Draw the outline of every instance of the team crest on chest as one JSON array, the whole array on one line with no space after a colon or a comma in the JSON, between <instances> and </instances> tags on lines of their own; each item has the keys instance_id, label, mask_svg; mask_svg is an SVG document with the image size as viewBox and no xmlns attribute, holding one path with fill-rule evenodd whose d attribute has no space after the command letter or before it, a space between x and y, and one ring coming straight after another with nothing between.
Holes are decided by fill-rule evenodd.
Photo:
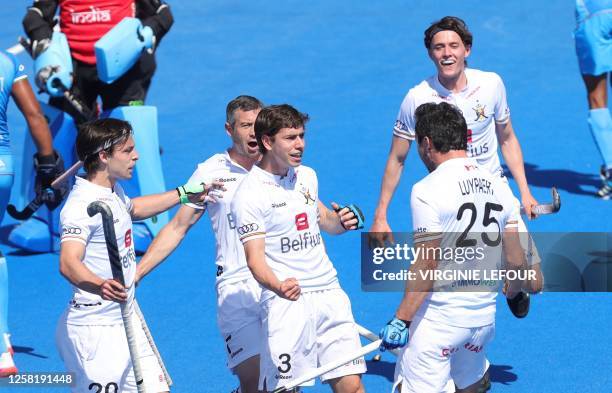
<instances>
[{"instance_id":1,"label":"team crest on chest","mask_svg":"<svg viewBox=\"0 0 612 393\"><path fill-rule=\"evenodd\" d=\"M485 106L483 106L479 103L473 108L471 108L475 111L476 117L475 121L477 122L482 121L488 118L489 117L485 115L486 104Z\"/></svg>"},{"instance_id":2,"label":"team crest on chest","mask_svg":"<svg viewBox=\"0 0 612 393\"><path fill-rule=\"evenodd\" d=\"M310 191L306 188L302 186L300 190L300 193L304 196L305 200L304 203L307 205L314 205L315 199L311 196Z\"/></svg>"}]
</instances>

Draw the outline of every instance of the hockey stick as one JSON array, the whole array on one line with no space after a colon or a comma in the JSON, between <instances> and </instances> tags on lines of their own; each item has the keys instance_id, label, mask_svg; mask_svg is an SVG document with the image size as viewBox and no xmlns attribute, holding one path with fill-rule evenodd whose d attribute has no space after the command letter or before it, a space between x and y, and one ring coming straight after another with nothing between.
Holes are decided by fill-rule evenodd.
<instances>
[{"instance_id":1,"label":"hockey stick","mask_svg":"<svg viewBox=\"0 0 612 393\"><path fill-rule=\"evenodd\" d=\"M106 203L99 201L94 201L88 205L87 210L88 215L92 217L99 213L102 217L103 229L105 240L113 277L113 279L125 286L125 282L115 233L113 213L110 208ZM132 362L138 393L146 393L139 361L134 332L128 308L126 302L120 302L120 306L122 318L127 338L128 346Z\"/></svg>"},{"instance_id":2,"label":"hockey stick","mask_svg":"<svg viewBox=\"0 0 612 393\"><path fill-rule=\"evenodd\" d=\"M64 98L76 111L80 118L78 119L77 123L81 123L96 119L95 114L87 108L75 97L71 94L69 90L59 79L55 79L52 83L54 88L59 88L62 92Z\"/></svg>"},{"instance_id":3,"label":"hockey stick","mask_svg":"<svg viewBox=\"0 0 612 393\"><path fill-rule=\"evenodd\" d=\"M532 212L537 215L541 215L552 214L556 213L560 210L561 206L561 199L556 187L552 187L552 199L551 203L545 204L540 204L533 207ZM525 208L522 206L520 212L523 216L525 213Z\"/></svg>"},{"instance_id":4,"label":"hockey stick","mask_svg":"<svg viewBox=\"0 0 612 393\"><path fill-rule=\"evenodd\" d=\"M31 217L43 203L43 197L42 193L38 193L23 210L19 211L14 205L10 204L7 207L7 211L10 216L18 220L25 220ZM82 166L82 162L78 161L67 170L63 174L59 176L51 183L50 188L56 189L70 178L75 175Z\"/></svg>"},{"instance_id":5,"label":"hockey stick","mask_svg":"<svg viewBox=\"0 0 612 393\"><path fill-rule=\"evenodd\" d=\"M368 340L372 342L379 340L379 337L372 332L366 328L358 324L356 324L356 325L359 335ZM398 357L399 353L400 352L396 349L390 349L392 350L388 350L388 351Z\"/></svg>"},{"instance_id":6,"label":"hockey stick","mask_svg":"<svg viewBox=\"0 0 612 393\"><path fill-rule=\"evenodd\" d=\"M312 370L297 378L285 386L276 389L271 393L277 393L288 392L302 384L318 377L365 355L378 349L382 341L379 339L361 348L353 353L346 355L334 361Z\"/></svg>"},{"instance_id":7,"label":"hockey stick","mask_svg":"<svg viewBox=\"0 0 612 393\"><path fill-rule=\"evenodd\" d=\"M172 386L173 382L166 368L160 353L159 352L152 335L149 329L143 314L136 299L134 299L134 310L140 321L144 332L147 339L156 357L161 368L165 378L168 386Z\"/></svg>"}]
</instances>

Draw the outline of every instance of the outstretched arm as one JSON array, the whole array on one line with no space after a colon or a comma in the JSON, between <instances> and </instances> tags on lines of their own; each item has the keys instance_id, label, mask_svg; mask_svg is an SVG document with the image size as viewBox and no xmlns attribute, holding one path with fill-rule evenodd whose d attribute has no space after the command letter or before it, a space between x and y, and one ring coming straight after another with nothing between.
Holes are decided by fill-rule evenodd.
<instances>
[{"instance_id":1,"label":"outstretched arm","mask_svg":"<svg viewBox=\"0 0 612 393\"><path fill-rule=\"evenodd\" d=\"M143 196L132 199L132 207L131 216L133 220L142 220L151 217L167 210L179 203L192 203L197 204L205 202L206 198L210 198L213 202L223 196L216 191L225 191L224 184L216 181L210 184L198 183L189 183L176 189L161 193Z\"/></svg>"},{"instance_id":2,"label":"outstretched arm","mask_svg":"<svg viewBox=\"0 0 612 393\"><path fill-rule=\"evenodd\" d=\"M189 206L181 206L176 214L170 222L164 226L158 234L154 238L151 244L137 266L136 278L136 282L138 282L172 253L181 242L189 230L201 217L205 210L203 209L195 209Z\"/></svg>"}]
</instances>

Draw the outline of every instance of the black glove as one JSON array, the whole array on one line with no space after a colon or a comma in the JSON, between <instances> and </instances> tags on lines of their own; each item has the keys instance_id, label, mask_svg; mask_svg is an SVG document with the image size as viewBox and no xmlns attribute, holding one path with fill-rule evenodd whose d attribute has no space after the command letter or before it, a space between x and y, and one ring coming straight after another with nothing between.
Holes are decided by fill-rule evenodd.
<instances>
[{"instance_id":1,"label":"black glove","mask_svg":"<svg viewBox=\"0 0 612 393\"><path fill-rule=\"evenodd\" d=\"M51 183L64 172L64 165L62 157L55 150L52 155L42 156L37 153L34 156L34 166L36 171L35 190L36 194L41 196L42 200L49 209L52 210L59 206L68 191L68 186L66 182L53 188L51 187Z\"/></svg>"}]
</instances>

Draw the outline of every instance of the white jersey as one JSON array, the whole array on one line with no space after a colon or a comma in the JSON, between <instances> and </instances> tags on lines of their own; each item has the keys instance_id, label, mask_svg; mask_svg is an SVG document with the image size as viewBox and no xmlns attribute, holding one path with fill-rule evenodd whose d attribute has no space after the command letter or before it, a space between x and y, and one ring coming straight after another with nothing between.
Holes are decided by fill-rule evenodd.
<instances>
[{"instance_id":1,"label":"white jersey","mask_svg":"<svg viewBox=\"0 0 612 393\"><path fill-rule=\"evenodd\" d=\"M421 104L446 102L459 108L465 118L468 129L468 156L477 159L478 165L493 174L501 175L503 173L497 153L498 143L495 128L495 123L501 124L509 122L510 112L507 102L505 87L501 79L497 74L468 68L465 72L467 79L467 85L460 93L454 93L442 86L436 74L425 80L410 90L402 102L392 133L398 137L414 141L415 135L415 111Z\"/></svg>"},{"instance_id":2,"label":"white jersey","mask_svg":"<svg viewBox=\"0 0 612 393\"><path fill-rule=\"evenodd\" d=\"M61 243L72 241L81 242L86 248L83 263L93 274L104 279L109 279L113 278L103 230L102 218L100 214L90 217L87 212L87 208L90 203L96 201L102 201L110 207L113 215L116 238L126 287L128 291L128 308L131 312L134 295L134 281L136 269L136 258L134 248L132 232L132 222L130 212L132 208L131 200L125 194L120 184L117 183L113 189L97 185L77 176L76 181L60 214L60 223ZM73 286L73 297L68 307L67 314L67 323L77 325L109 325L123 322L119 303L102 299L99 295L94 294Z\"/></svg>"},{"instance_id":3,"label":"white jersey","mask_svg":"<svg viewBox=\"0 0 612 393\"><path fill-rule=\"evenodd\" d=\"M444 251L447 247L458 249L458 242L462 242L463 248L472 247L476 256L458 265L456 256L452 261L447 260L446 266L452 268L479 269L496 268L501 265L501 238L504 227L517 227L518 215L513 206L513 197L508 187L497 177L480 168L472 158L456 158L444 162L426 177L413 186L411 197L411 208L415 243L437 239L441 239L441 246ZM451 287L439 292L435 291L429 295L417 312L417 316L459 327L475 327L488 325L494 322L495 312L495 302L498 286L495 282L488 292L482 282L468 282L468 286L479 285L480 292L460 291L466 280L456 280L454 286L460 290L451 292ZM443 264L439 263L438 269L444 269ZM470 246L466 242L479 243ZM487 255L479 259L478 255Z\"/></svg>"},{"instance_id":4,"label":"white jersey","mask_svg":"<svg viewBox=\"0 0 612 393\"><path fill-rule=\"evenodd\" d=\"M287 175L283 177L272 174L255 165L240 185L232 205L236 220L237 232L243 244L254 239L265 238L265 248L266 262L280 281L295 276L303 292L326 289L339 288L336 271L326 253L318 222L319 217L318 204L318 183L315 171L305 166L290 168ZM267 289L262 292L261 302L275 295Z\"/></svg>"},{"instance_id":5,"label":"white jersey","mask_svg":"<svg viewBox=\"0 0 612 393\"><path fill-rule=\"evenodd\" d=\"M253 276L247 266L243 246L235 230L236 224L230 209L231 204L239 185L248 172L245 168L234 162L227 151L223 153L214 155L199 165L188 182L203 183L209 184L214 180L222 182L227 190L223 194L223 198L219 198L217 203L206 203L216 242L216 264L217 268L216 277L216 283L217 289L226 284L234 283ZM203 209L204 207L189 203L188 206L198 209Z\"/></svg>"}]
</instances>

